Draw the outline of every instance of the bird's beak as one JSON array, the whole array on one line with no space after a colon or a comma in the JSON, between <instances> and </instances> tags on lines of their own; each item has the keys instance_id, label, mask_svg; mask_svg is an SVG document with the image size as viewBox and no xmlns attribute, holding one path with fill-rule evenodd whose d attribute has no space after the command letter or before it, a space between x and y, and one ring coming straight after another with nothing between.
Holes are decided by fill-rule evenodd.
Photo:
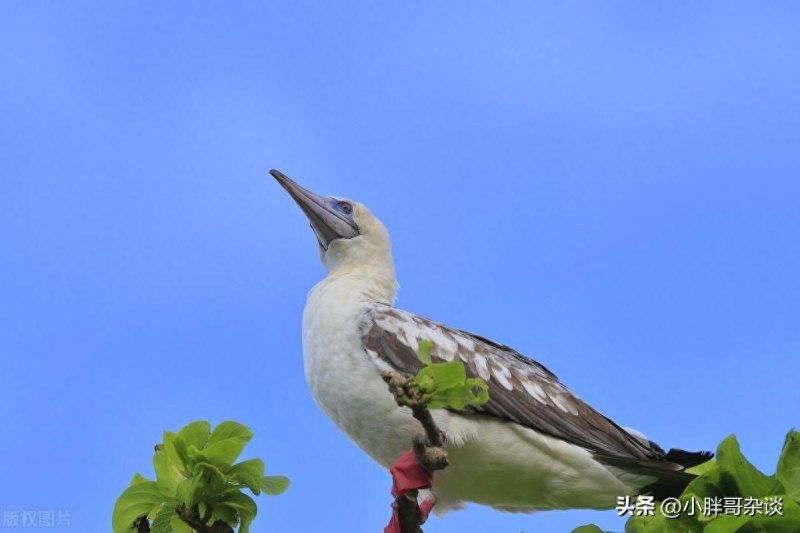
<instances>
[{"instance_id":1,"label":"bird's beak","mask_svg":"<svg viewBox=\"0 0 800 533\"><path fill-rule=\"evenodd\" d=\"M312 228L321 246L326 250L332 241L342 238L347 239L355 237L360 234L357 226L353 220L335 210L337 199L320 196L304 188L279 171L274 169L269 172L298 204L309 220Z\"/></svg>"}]
</instances>

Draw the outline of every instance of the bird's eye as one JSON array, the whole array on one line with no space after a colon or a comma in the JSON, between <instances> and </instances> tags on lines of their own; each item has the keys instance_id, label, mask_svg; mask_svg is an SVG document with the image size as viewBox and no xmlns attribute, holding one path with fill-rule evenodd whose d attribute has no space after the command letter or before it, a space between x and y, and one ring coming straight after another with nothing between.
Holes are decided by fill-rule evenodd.
<instances>
[{"instance_id":1,"label":"bird's eye","mask_svg":"<svg viewBox=\"0 0 800 533\"><path fill-rule=\"evenodd\" d=\"M348 215L352 214L353 210L353 208L351 204L347 202L343 201L339 201L337 205L337 206L341 212L347 215Z\"/></svg>"}]
</instances>

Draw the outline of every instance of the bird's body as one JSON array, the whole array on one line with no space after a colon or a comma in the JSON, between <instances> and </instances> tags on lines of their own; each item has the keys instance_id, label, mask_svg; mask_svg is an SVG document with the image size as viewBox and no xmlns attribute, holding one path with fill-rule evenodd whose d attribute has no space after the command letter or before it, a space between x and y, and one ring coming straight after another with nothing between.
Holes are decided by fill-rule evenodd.
<instances>
[{"instance_id":1,"label":"bird's body","mask_svg":"<svg viewBox=\"0 0 800 533\"><path fill-rule=\"evenodd\" d=\"M505 422L483 415L466 416L445 410L434 410L434 417L438 426L446 435L450 466L436 474L433 489L437 502L435 509L440 512L470 501L512 511L581 507L606 508L613 506L617 495L631 494L655 478L640 479L638 485L622 482L582 448L537 432L518 424ZM398 407L380 376L380 371L389 367L364 350L363 338L366 328L370 327L375 311L388 304L370 301L363 297L357 287L362 280L346 277L320 282L310 293L304 314L303 327L304 362L306 379L316 401L328 417L362 449L381 465L388 468L410 444L412 436L420 431L420 427L407 408ZM420 328L418 339L426 333Z\"/></svg>"},{"instance_id":2,"label":"bird's body","mask_svg":"<svg viewBox=\"0 0 800 533\"><path fill-rule=\"evenodd\" d=\"M576 508L611 508L619 497L645 491L661 496L678 494L692 477L683 472L685 466L704 461L709 455L675 450L667 453L637 433L622 428L581 401L547 369L507 347L393 307L397 286L387 231L364 206L339 199L317 197L279 173L274 174L311 219L328 275L310 291L303 316L303 343L305 376L313 396L326 415L353 441L383 467L390 467L421 427L407 408L398 406L380 376L383 369L415 374L422 364L415 355L420 340L432 342L431 356L437 361L461 359L470 375L483 378L489 385L490 401L485 406L458 411L434 410L434 419L444 435L451 465L435 474L431 491L439 512L458 507L464 502L474 502L509 511Z\"/></svg>"}]
</instances>

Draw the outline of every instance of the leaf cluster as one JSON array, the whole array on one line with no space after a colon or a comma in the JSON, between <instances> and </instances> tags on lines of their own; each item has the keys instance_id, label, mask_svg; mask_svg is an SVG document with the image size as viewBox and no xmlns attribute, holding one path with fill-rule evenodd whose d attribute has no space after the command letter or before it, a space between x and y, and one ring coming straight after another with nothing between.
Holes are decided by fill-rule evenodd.
<instances>
[{"instance_id":1,"label":"leaf cluster","mask_svg":"<svg viewBox=\"0 0 800 533\"><path fill-rule=\"evenodd\" d=\"M745 458L734 435L727 437L718 447L715 460L709 461L689 470L697 476L686 488L679 498L683 509L695 509L699 511L692 514L683 511L678 518L667 518L661 513L658 504L654 516L633 516L625 524L625 533L682 533L686 532L719 533L754 533L759 532L794 533L800 531L800 432L793 430L788 433L774 475L768 476L761 472ZM705 498L758 498L761 503L778 498L782 500L781 514L747 513L731 514L703 514ZM575 529L573 533L601 533L600 529L592 525Z\"/></svg>"},{"instance_id":2,"label":"leaf cluster","mask_svg":"<svg viewBox=\"0 0 800 533\"><path fill-rule=\"evenodd\" d=\"M231 531L238 526L240 533L247 533L257 511L255 500L243 492L246 487L255 495L262 493L275 496L287 489L290 480L282 476L264 476L265 464L260 458L234 463L254 434L246 426L233 421L222 422L213 429L207 421L194 421L175 433L164 430L162 443L156 446L153 461L156 480L150 480L137 473L126 490L117 498L112 517L112 526L114 533L128 532L146 520L152 533L189 533L208 526L209 531Z\"/></svg>"},{"instance_id":3,"label":"leaf cluster","mask_svg":"<svg viewBox=\"0 0 800 533\"><path fill-rule=\"evenodd\" d=\"M464 364L460 361L452 361L441 363L433 363L431 356L431 345L429 341L424 340L419 343L418 356L425 365L415 376L414 380L421 394L421 400L429 409L446 408L460 410L469 405L482 405L489 401L488 384L480 378L468 378Z\"/></svg>"}]
</instances>

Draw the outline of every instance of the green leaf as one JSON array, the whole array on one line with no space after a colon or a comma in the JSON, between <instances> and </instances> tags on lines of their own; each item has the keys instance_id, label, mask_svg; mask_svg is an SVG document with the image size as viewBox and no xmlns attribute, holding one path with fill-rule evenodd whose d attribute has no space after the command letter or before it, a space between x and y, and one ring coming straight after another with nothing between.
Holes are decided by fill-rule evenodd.
<instances>
[{"instance_id":1,"label":"green leaf","mask_svg":"<svg viewBox=\"0 0 800 533\"><path fill-rule=\"evenodd\" d=\"M438 363L429 365L421 369L416 375L415 380L423 391L431 393L443 390L463 384L466 380L466 371L462 361L451 361L444 363Z\"/></svg>"},{"instance_id":2,"label":"green leaf","mask_svg":"<svg viewBox=\"0 0 800 533\"><path fill-rule=\"evenodd\" d=\"M157 479L156 480L159 490L165 495L171 497L175 497L178 484L185 478L178 468L168 456L166 452L162 449L156 451L153 458L153 464Z\"/></svg>"},{"instance_id":3,"label":"green leaf","mask_svg":"<svg viewBox=\"0 0 800 533\"><path fill-rule=\"evenodd\" d=\"M200 420L193 422L185 426L178 432L178 436L180 436L188 446L193 445L198 449L203 449L208 441L211 433L209 422Z\"/></svg>"},{"instance_id":4,"label":"green leaf","mask_svg":"<svg viewBox=\"0 0 800 533\"><path fill-rule=\"evenodd\" d=\"M720 488L722 481L721 471L718 464L714 462L713 468L709 468L701 475L697 477L688 484L684 491L684 495L694 495L702 502L703 498L710 497L721 497L722 495Z\"/></svg>"},{"instance_id":5,"label":"green leaf","mask_svg":"<svg viewBox=\"0 0 800 533\"><path fill-rule=\"evenodd\" d=\"M188 447L185 441L179 435L173 434L171 441L171 446L178 458L177 463L181 465L187 473L193 467L193 461L190 457Z\"/></svg>"},{"instance_id":6,"label":"green leaf","mask_svg":"<svg viewBox=\"0 0 800 533\"><path fill-rule=\"evenodd\" d=\"M606 533L602 529L597 526L593 524L589 524L591 525L586 525L580 526L572 530L572 533Z\"/></svg>"},{"instance_id":7,"label":"green leaf","mask_svg":"<svg viewBox=\"0 0 800 533\"><path fill-rule=\"evenodd\" d=\"M666 527L666 520L664 516L657 512L654 516L633 516L625 523L625 533L661 533Z\"/></svg>"},{"instance_id":8,"label":"green leaf","mask_svg":"<svg viewBox=\"0 0 800 533\"><path fill-rule=\"evenodd\" d=\"M260 459L252 459L238 463L230 468L226 473L228 475L231 482L242 484L246 485L256 495L260 494L261 490L261 485L265 467L264 462Z\"/></svg>"},{"instance_id":9,"label":"green leaf","mask_svg":"<svg viewBox=\"0 0 800 533\"><path fill-rule=\"evenodd\" d=\"M240 525L239 533L249 533L249 527L256 515L257 511L257 507L254 500L240 491L233 491L225 495L225 496L220 502L220 506L226 507L236 511L239 517Z\"/></svg>"},{"instance_id":10,"label":"green leaf","mask_svg":"<svg viewBox=\"0 0 800 533\"><path fill-rule=\"evenodd\" d=\"M179 501L189 507L193 506L199 502L204 491L205 487L202 479L198 477L189 477L180 482L176 490L176 495Z\"/></svg>"},{"instance_id":11,"label":"green leaf","mask_svg":"<svg viewBox=\"0 0 800 533\"><path fill-rule=\"evenodd\" d=\"M751 520L751 517L746 515L729 515L725 516L719 516L708 523L703 529L703 533L729 533L737 531Z\"/></svg>"},{"instance_id":12,"label":"green leaf","mask_svg":"<svg viewBox=\"0 0 800 533\"><path fill-rule=\"evenodd\" d=\"M178 434L164 430L162 439L163 441L161 445L156 448L164 452L173 464L183 473L188 472L188 466L183 461L175 446L175 439Z\"/></svg>"},{"instance_id":13,"label":"green leaf","mask_svg":"<svg viewBox=\"0 0 800 533\"><path fill-rule=\"evenodd\" d=\"M150 530L156 533L195 533L177 516L176 505L197 506L202 517L207 509L212 510L212 522L222 522L238 529L239 533L246 533L257 512L256 505L252 498L241 492L245 486L255 493L278 494L286 490L290 480L282 476L264 476L264 462L260 459L251 459L232 465L252 436L252 432L244 425L231 421L222 422L212 431L208 422L196 421L189 424L176 433L165 431L162 445L157 445L153 458L156 480L149 480L139 474L134 475L129 486L116 502L112 518L112 528L115 533L131 533L134 522L143 516L150 521Z\"/></svg>"},{"instance_id":14,"label":"green leaf","mask_svg":"<svg viewBox=\"0 0 800 533\"><path fill-rule=\"evenodd\" d=\"M202 451L192 444L187 444L185 453L188 458L188 462L193 468L195 464L199 461L207 461L206 457Z\"/></svg>"},{"instance_id":15,"label":"green leaf","mask_svg":"<svg viewBox=\"0 0 800 533\"><path fill-rule=\"evenodd\" d=\"M207 447L202 453L202 458L223 468L231 465L239 456L242 452L247 441L235 438L231 438L216 443Z\"/></svg>"},{"instance_id":16,"label":"green leaf","mask_svg":"<svg viewBox=\"0 0 800 533\"><path fill-rule=\"evenodd\" d=\"M488 388L484 383L482 388L475 386L470 387L465 384L457 387L450 388L445 390L437 391L427 405L431 409L443 408L462 409L468 405L475 404L486 403L481 401L484 396L488 399ZM477 395L472 389L477 388L480 391Z\"/></svg>"},{"instance_id":17,"label":"green leaf","mask_svg":"<svg viewBox=\"0 0 800 533\"><path fill-rule=\"evenodd\" d=\"M157 485L154 481L138 481L130 486L120 495L115 504L112 516L112 528L114 533L123 532L129 532L135 520L140 516L148 514L153 507L157 505L165 499L159 492Z\"/></svg>"},{"instance_id":18,"label":"green leaf","mask_svg":"<svg viewBox=\"0 0 800 533\"><path fill-rule=\"evenodd\" d=\"M195 533L193 529L184 522L177 516L172 517L170 521L170 525L172 529L172 533Z\"/></svg>"},{"instance_id":19,"label":"green leaf","mask_svg":"<svg viewBox=\"0 0 800 533\"><path fill-rule=\"evenodd\" d=\"M671 519L667 518L661 513L658 505L656 505L655 512L653 516L633 516L625 523L625 533L683 533L700 531L701 527L696 525L691 521L685 522L680 519Z\"/></svg>"},{"instance_id":20,"label":"green leaf","mask_svg":"<svg viewBox=\"0 0 800 533\"><path fill-rule=\"evenodd\" d=\"M781 482L786 491L786 495L792 498L796 501L800 501L800 432L793 430L787 434L782 452L777 465L776 474L777 479Z\"/></svg>"},{"instance_id":21,"label":"green leaf","mask_svg":"<svg viewBox=\"0 0 800 533\"><path fill-rule=\"evenodd\" d=\"M419 341L419 345L418 347L417 354L419 358L425 365L429 365L433 364L432 362L431 353L432 343L428 340L424 339Z\"/></svg>"},{"instance_id":22,"label":"green leaf","mask_svg":"<svg viewBox=\"0 0 800 533\"><path fill-rule=\"evenodd\" d=\"M192 472L192 476L185 479L179 483L176 492L178 500L190 507L196 504L204 503L209 504L216 502L220 494L224 493L227 486L226 477L215 465L203 462L196 464Z\"/></svg>"},{"instance_id":23,"label":"green leaf","mask_svg":"<svg viewBox=\"0 0 800 533\"><path fill-rule=\"evenodd\" d=\"M239 520L237 511L234 508L223 505L216 505L212 513L212 519L211 523L212 525L218 521L223 522L232 528L236 526Z\"/></svg>"},{"instance_id":24,"label":"green leaf","mask_svg":"<svg viewBox=\"0 0 800 533\"><path fill-rule=\"evenodd\" d=\"M135 473L131 480L130 484L128 485L133 485L139 483L144 483L152 481L138 473Z\"/></svg>"},{"instance_id":25,"label":"green leaf","mask_svg":"<svg viewBox=\"0 0 800 533\"><path fill-rule=\"evenodd\" d=\"M738 443L734 435L730 435L717 448L716 461L720 469L721 477L721 487L727 496L731 496L728 480L732 481L738 489L738 495L745 496L764 497L775 493L781 489L780 483L772 476L767 476L754 467L741 453Z\"/></svg>"},{"instance_id":26,"label":"green leaf","mask_svg":"<svg viewBox=\"0 0 800 533\"><path fill-rule=\"evenodd\" d=\"M177 516L175 510L175 504L171 505L167 504L162 507L151 524L150 529L150 533L171 533L171 519Z\"/></svg>"},{"instance_id":27,"label":"green leaf","mask_svg":"<svg viewBox=\"0 0 800 533\"><path fill-rule=\"evenodd\" d=\"M693 467L686 469L686 472L698 476L702 475L708 472L717 467L715 459L710 459Z\"/></svg>"},{"instance_id":28,"label":"green leaf","mask_svg":"<svg viewBox=\"0 0 800 533\"><path fill-rule=\"evenodd\" d=\"M793 430L787 436L775 476L767 476L758 470L744 458L733 434L725 439L718 448L716 461L709 461L692 469L691 472L698 475L686 488L680 497L681 501L687 503L694 499L697 504L694 509L702 509L705 498L740 498L758 497L764 503L770 502L763 511L755 514L722 515L682 514L677 519L667 519L657 510L655 516L645 517L632 517L625 523L625 532L630 533L662 533L703 531L703 533L754 533L758 532L781 533L795 533L800 531L800 503L788 495L796 494L800 467L800 434Z\"/></svg>"},{"instance_id":29,"label":"green leaf","mask_svg":"<svg viewBox=\"0 0 800 533\"><path fill-rule=\"evenodd\" d=\"M210 490L222 489L223 486L226 485L228 480L226 475L221 470L211 463L202 462L196 464L192 472L193 476L203 480L204 484L208 486Z\"/></svg>"},{"instance_id":30,"label":"green leaf","mask_svg":"<svg viewBox=\"0 0 800 533\"><path fill-rule=\"evenodd\" d=\"M771 516L763 515L757 515L751 518L756 531L772 533L797 533L800 529L800 505L791 498L783 498L782 510L782 514L774 514Z\"/></svg>"},{"instance_id":31,"label":"green leaf","mask_svg":"<svg viewBox=\"0 0 800 533\"><path fill-rule=\"evenodd\" d=\"M480 378L471 378L466 380L464 384L446 391L444 395L449 407L457 409L462 409L468 405L481 405L487 403L489 398L488 384Z\"/></svg>"},{"instance_id":32,"label":"green leaf","mask_svg":"<svg viewBox=\"0 0 800 533\"><path fill-rule=\"evenodd\" d=\"M247 443L252 437L252 432L246 427L236 422L227 421L218 425L210 435L207 446L202 452L203 457L208 461L222 467L230 466L238 457Z\"/></svg>"},{"instance_id":33,"label":"green leaf","mask_svg":"<svg viewBox=\"0 0 800 533\"><path fill-rule=\"evenodd\" d=\"M243 440L247 442L252 438L253 434L246 426L234 421L224 421L216 426L209 438L208 443L209 446L224 440L234 438Z\"/></svg>"},{"instance_id":34,"label":"green leaf","mask_svg":"<svg viewBox=\"0 0 800 533\"><path fill-rule=\"evenodd\" d=\"M488 402L489 398L489 392L488 385L482 378L471 378L466 380L465 387L469 389L474 400L469 403L474 405L482 405Z\"/></svg>"},{"instance_id":35,"label":"green leaf","mask_svg":"<svg viewBox=\"0 0 800 533\"><path fill-rule=\"evenodd\" d=\"M274 496L282 493L288 489L290 482L288 478L284 476L276 475L278 476L263 476L261 483L261 489L268 495Z\"/></svg>"},{"instance_id":36,"label":"green leaf","mask_svg":"<svg viewBox=\"0 0 800 533\"><path fill-rule=\"evenodd\" d=\"M451 362L431 364L421 369L415 377L415 381L424 395L427 407L431 409L445 408L462 409L468 405L479 405L487 402L489 397L488 385L480 378L467 378L465 365L460 361L451 361Z\"/></svg>"}]
</instances>

